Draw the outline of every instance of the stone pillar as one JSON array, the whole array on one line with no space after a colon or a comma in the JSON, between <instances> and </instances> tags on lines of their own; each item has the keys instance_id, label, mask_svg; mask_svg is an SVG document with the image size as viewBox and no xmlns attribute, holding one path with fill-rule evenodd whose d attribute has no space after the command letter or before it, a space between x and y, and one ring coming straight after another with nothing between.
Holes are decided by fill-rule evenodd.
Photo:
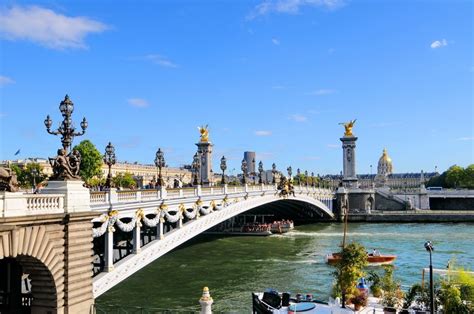
<instances>
[{"instance_id":1,"label":"stone pillar","mask_svg":"<svg viewBox=\"0 0 474 314\"><path fill-rule=\"evenodd\" d=\"M159 190L160 192L160 199L166 199L167 197L167 190L165 186L160 186Z\"/></svg>"},{"instance_id":2,"label":"stone pillar","mask_svg":"<svg viewBox=\"0 0 474 314\"><path fill-rule=\"evenodd\" d=\"M223 190L223 194L227 195L228 193L228 185L226 184L224 184Z\"/></svg>"},{"instance_id":3,"label":"stone pillar","mask_svg":"<svg viewBox=\"0 0 474 314\"><path fill-rule=\"evenodd\" d=\"M349 213L349 201L348 194L347 190L343 187L340 187L336 192L337 206L335 210L333 210L333 212L336 216L338 220L342 222L344 219L345 212Z\"/></svg>"},{"instance_id":4,"label":"stone pillar","mask_svg":"<svg viewBox=\"0 0 474 314\"><path fill-rule=\"evenodd\" d=\"M159 224L157 226L157 236L159 240L160 238L160 240L164 238L164 232L163 228L164 218L160 218L159 220Z\"/></svg>"},{"instance_id":5,"label":"stone pillar","mask_svg":"<svg viewBox=\"0 0 474 314\"><path fill-rule=\"evenodd\" d=\"M345 136L340 139L342 143L343 153L343 183L344 187L354 188L358 188L358 180L356 174L356 158L355 153L356 143L357 137L351 136Z\"/></svg>"},{"instance_id":6,"label":"stone pillar","mask_svg":"<svg viewBox=\"0 0 474 314\"><path fill-rule=\"evenodd\" d=\"M200 167L199 169L200 173L200 177L203 184L204 185L210 186L212 180L211 176L212 164L212 149L213 145L209 142L200 142L196 144L198 148L198 154L200 161Z\"/></svg>"},{"instance_id":7,"label":"stone pillar","mask_svg":"<svg viewBox=\"0 0 474 314\"><path fill-rule=\"evenodd\" d=\"M109 272L113 271L114 268L113 263L114 256L113 241L113 233L114 231L113 226L108 226L105 235L105 244L104 248L105 248L104 256L104 260L105 264L104 269L105 272Z\"/></svg>"},{"instance_id":8,"label":"stone pillar","mask_svg":"<svg viewBox=\"0 0 474 314\"><path fill-rule=\"evenodd\" d=\"M200 305L201 305L201 309L200 313L203 314L212 314L212 308L213 300L211 296L210 297L209 288L204 286L202 296L199 301Z\"/></svg>"},{"instance_id":9,"label":"stone pillar","mask_svg":"<svg viewBox=\"0 0 474 314\"><path fill-rule=\"evenodd\" d=\"M136 225L132 232L133 232L133 253L135 254L139 254L141 251L141 236L140 238L141 230L141 224L137 219Z\"/></svg>"},{"instance_id":10,"label":"stone pillar","mask_svg":"<svg viewBox=\"0 0 474 314\"><path fill-rule=\"evenodd\" d=\"M195 196L199 196L198 197L202 196L202 189L201 185L197 185L195 189Z\"/></svg>"}]
</instances>

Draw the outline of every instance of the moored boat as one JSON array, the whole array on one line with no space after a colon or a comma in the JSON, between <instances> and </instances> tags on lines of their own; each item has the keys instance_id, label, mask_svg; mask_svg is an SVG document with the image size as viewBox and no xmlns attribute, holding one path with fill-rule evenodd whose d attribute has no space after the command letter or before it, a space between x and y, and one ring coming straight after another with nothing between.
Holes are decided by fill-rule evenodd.
<instances>
[{"instance_id":1,"label":"moored boat","mask_svg":"<svg viewBox=\"0 0 474 314\"><path fill-rule=\"evenodd\" d=\"M384 265L393 263L397 256L396 255L372 254L368 254L367 258L369 265ZM337 263L337 262L341 260L341 256L337 253L333 253L326 256L326 260L329 265L333 265Z\"/></svg>"}]
</instances>

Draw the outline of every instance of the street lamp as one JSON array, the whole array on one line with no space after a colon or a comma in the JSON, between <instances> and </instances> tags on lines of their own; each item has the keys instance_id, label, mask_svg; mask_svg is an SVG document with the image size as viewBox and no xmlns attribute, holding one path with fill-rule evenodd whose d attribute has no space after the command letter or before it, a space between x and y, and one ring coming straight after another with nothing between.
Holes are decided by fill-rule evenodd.
<instances>
[{"instance_id":1,"label":"street lamp","mask_svg":"<svg viewBox=\"0 0 474 314\"><path fill-rule=\"evenodd\" d=\"M37 190L36 189L36 176L40 175L39 174L38 169L34 168L31 170L31 174L33 178L33 191Z\"/></svg>"},{"instance_id":2,"label":"street lamp","mask_svg":"<svg viewBox=\"0 0 474 314\"><path fill-rule=\"evenodd\" d=\"M259 184L263 184L263 171L264 171L263 167L263 163L264 162L260 161L258 166L259 176Z\"/></svg>"},{"instance_id":3,"label":"street lamp","mask_svg":"<svg viewBox=\"0 0 474 314\"><path fill-rule=\"evenodd\" d=\"M225 156L222 156L220 166L221 171L222 169L222 175L221 184L224 185L225 185L225 170L227 169L226 160Z\"/></svg>"},{"instance_id":4,"label":"street lamp","mask_svg":"<svg viewBox=\"0 0 474 314\"><path fill-rule=\"evenodd\" d=\"M311 183L312 181L311 186L314 187L315 187L314 176L314 172L311 172Z\"/></svg>"},{"instance_id":5,"label":"street lamp","mask_svg":"<svg viewBox=\"0 0 474 314\"><path fill-rule=\"evenodd\" d=\"M297 173L298 183L301 187L301 176L300 178L301 174L300 168L297 168Z\"/></svg>"},{"instance_id":6,"label":"street lamp","mask_svg":"<svg viewBox=\"0 0 474 314\"><path fill-rule=\"evenodd\" d=\"M194 157L193 155L193 160L192 167L194 172L194 176L193 185L198 185L198 174L200 167L200 161L199 157L197 153L195 153Z\"/></svg>"},{"instance_id":7,"label":"street lamp","mask_svg":"<svg viewBox=\"0 0 474 314\"><path fill-rule=\"evenodd\" d=\"M432 244L431 241L427 241L424 245L425 249L429 252L430 256L430 313L433 314L434 312L435 307L434 302L434 293L433 276L432 257L432 252L434 249Z\"/></svg>"},{"instance_id":8,"label":"street lamp","mask_svg":"<svg viewBox=\"0 0 474 314\"><path fill-rule=\"evenodd\" d=\"M156 153L155 160L154 159L155 164L158 168L159 172L158 173L158 185L161 187L163 184L162 171L162 167L166 166L165 165L164 154L160 147Z\"/></svg>"},{"instance_id":9,"label":"street lamp","mask_svg":"<svg viewBox=\"0 0 474 314\"><path fill-rule=\"evenodd\" d=\"M112 175L111 171L112 165L116 164L116 159L115 150L114 146L109 142L105 149L105 153L103 159L104 163L108 166L108 173L105 185L107 187L106 188L110 189L112 185L111 186L112 180Z\"/></svg>"},{"instance_id":10,"label":"street lamp","mask_svg":"<svg viewBox=\"0 0 474 314\"><path fill-rule=\"evenodd\" d=\"M241 169L243 173L242 183L245 184L246 184L246 179L248 167L247 169L247 161L244 159L242 160Z\"/></svg>"},{"instance_id":11,"label":"street lamp","mask_svg":"<svg viewBox=\"0 0 474 314\"><path fill-rule=\"evenodd\" d=\"M287 168L287 172L289 177L289 182L292 182L292 167L290 166Z\"/></svg>"},{"instance_id":12,"label":"street lamp","mask_svg":"<svg viewBox=\"0 0 474 314\"><path fill-rule=\"evenodd\" d=\"M309 181L308 172L306 169L305 174L306 182L306 186L310 185L309 184Z\"/></svg>"},{"instance_id":13,"label":"street lamp","mask_svg":"<svg viewBox=\"0 0 474 314\"><path fill-rule=\"evenodd\" d=\"M66 153L70 150L72 143L74 137L83 135L88 126L85 116L80 124L82 131L80 132L75 132L75 128L72 121L71 117L74 109L74 105L67 94L64 99L60 104L59 109L63 117L63 121L59 127L56 131L51 131L52 121L48 114L44 122L45 126L48 133L55 135L62 135L61 139L62 145Z\"/></svg>"},{"instance_id":14,"label":"street lamp","mask_svg":"<svg viewBox=\"0 0 474 314\"><path fill-rule=\"evenodd\" d=\"M276 164L274 162L272 165L272 184L276 184L276 172L277 172L276 168Z\"/></svg>"}]
</instances>

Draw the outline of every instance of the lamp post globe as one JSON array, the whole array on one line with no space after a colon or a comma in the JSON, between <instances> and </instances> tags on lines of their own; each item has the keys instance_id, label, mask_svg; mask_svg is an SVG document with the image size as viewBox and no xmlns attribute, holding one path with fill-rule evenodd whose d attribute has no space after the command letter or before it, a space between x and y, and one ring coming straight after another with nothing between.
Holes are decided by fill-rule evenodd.
<instances>
[{"instance_id":1,"label":"lamp post globe","mask_svg":"<svg viewBox=\"0 0 474 314\"><path fill-rule=\"evenodd\" d=\"M108 166L108 173L105 185L107 187L106 188L110 189L112 185L112 178L111 167L116 163L116 159L115 150L114 146L109 142L105 149L105 153L103 159L104 163Z\"/></svg>"},{"instance_id":2,"label":"lamp post globe","mask_svg":"<svg viewBox=\"0 0 474 314\"><path fill-rule=\"evenodd\" d=\"M289 177L289 182L292 182L292 167L290 166L287 168L287 172Z\"/></svg>"},{"instance_id":3,"label":"lamp post globe","mask_svg":"<svg viewBox=\"0 0 474 314\"><path fill-rule=\"evenodd\" d=\"M272 184L276 184L276 171L277 173L276 165L274 162L272 165Z\"/></svg>"},{"instance_id":4,"label":"lamp post globe","mask_svg":"<svg viewBox=\"0 0 474 314\"><path fill-rule=\"evenodd\" d=\"M264 162L260 161L258 166L259 176L259 184L263 184L263 173L264 169L263 167L263 163Z\"/></svg>"},{"instance_id":5,"label":"lamp post globe","mask_svg":"<svg viewBox=\"0 0 474 314\"><path fill-rule=\"evenodd\" d=\"M224 185L225 185L225 170L227 169L226 160L225 156L222 156L220 166L221 171L222 169L222 175L221 184Z\"/></svg>"},{"instance_id":6,"label":"lamp post globe","mask_svg":"<svg viewBox=\"0 0 474 314\"><path fill-rule=\"evenodd\" d=\"M163 152L159 147L156 153L154 162L158 169L158 182L157 182L160 187L163 185L162 170L162 169L165 165L164 153Z\"/></svg>"},{"instance_id":7,"label":"lamp post globe","mask_svg":"<svg viewBox=\"0 0 474 314\"><path fill-rule=\"evenodd\" d=\"M245 184L246 184L246 178L248 169L247 166L247 162L244 158L242 161L241 168L243 174L242 183Z\"/></svg>"}]
</instances>

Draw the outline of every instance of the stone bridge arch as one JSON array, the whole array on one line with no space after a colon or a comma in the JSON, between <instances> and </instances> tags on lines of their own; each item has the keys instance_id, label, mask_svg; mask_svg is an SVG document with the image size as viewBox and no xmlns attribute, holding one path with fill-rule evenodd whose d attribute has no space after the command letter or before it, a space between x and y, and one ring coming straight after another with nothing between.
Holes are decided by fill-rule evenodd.
<instances>
[{"instance_id":1,"label":"stone bridge arch","mask_svg":"<svg viewBox=\"0 0 474 314\"><path fill-rule=\"evenodd\" d=\"M24 301L30 300L31 313L50 314L89 313L93 304L92 287L92 234L91 213L83 213L79 214L54 214L35 217L22 217L0 218L0 261L3 268L8 264L15 266L19 265L22 273L28 274L31 286L31 297L25 297ZM15 272L16 279L21 280Z\"/></svg>"},{"instance_id":2,"label":"stone bridge arch","mask_svg":"<svg viewBox=\"0 0 474 314\"><path fill-rule=\"evenodd\" d=\"M141 248L141 251L137 254L131 254L115 264L112 271L108 272L103 272L94 277L93 292L95 298L96 298L139 270L168 252L212 227L233 217L255 208L265 206L286 205L297 206L297 204L305 204L315 216L329 220L334 218L334 215L329 207L322 202L316 199L306 195L299 195L283 198L276 193L275 194L246 199L230 203L228 206L194 220L189 221L181 227L173 230L162 239L154 241Z\"/></svg>"}]
</instances>

